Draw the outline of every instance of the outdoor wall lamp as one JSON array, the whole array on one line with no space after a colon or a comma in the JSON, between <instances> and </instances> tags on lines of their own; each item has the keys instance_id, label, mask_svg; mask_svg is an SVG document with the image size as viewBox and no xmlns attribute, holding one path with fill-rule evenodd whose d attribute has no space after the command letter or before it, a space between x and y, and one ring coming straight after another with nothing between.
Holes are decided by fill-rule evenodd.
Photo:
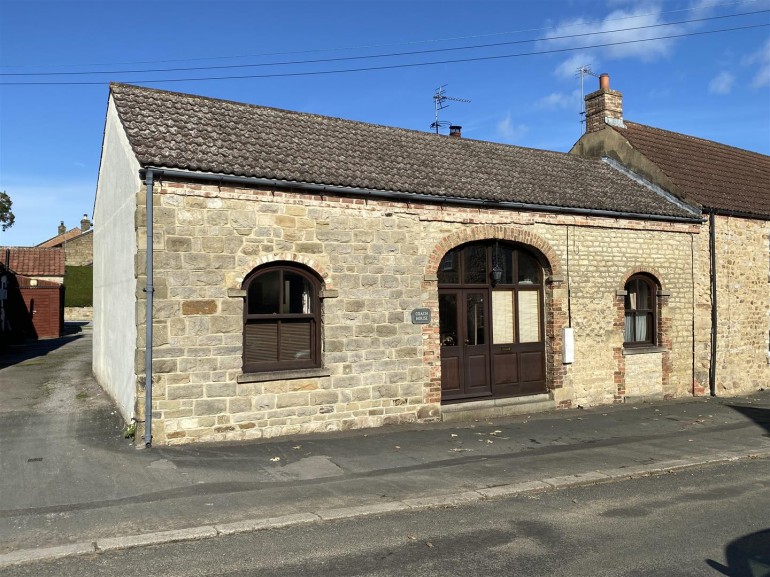
<instances>
[{"instance_id":1,"label":"outdoor wall lamp","mask_svg":"<svg viewBox=\"0 0 770 577\"><path fill-rule=\"evenodd\" d=\"M503 270L501 266L496 262L491 272L490 277L491 275L492 285L494 286L500 282L502 278Z\"/></svg>"}]
</instances>

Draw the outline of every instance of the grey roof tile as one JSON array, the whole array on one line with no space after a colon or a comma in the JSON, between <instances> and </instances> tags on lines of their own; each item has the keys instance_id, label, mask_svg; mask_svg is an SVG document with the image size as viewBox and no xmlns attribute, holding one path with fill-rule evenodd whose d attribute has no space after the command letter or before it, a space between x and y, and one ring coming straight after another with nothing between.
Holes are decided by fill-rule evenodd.
<instances>
[{"instance_id":1,"label":"grey roof tile","mask_svg":"<svg viewBox=\"0 0 770 577\"><path fill-rule=\"evenodd\" d=\"M130 143L141 165L270 179L466 199L517 202L567 208L593 209L689 218L693 215L601 162L559 153L396 128L122 84L111 84L111 93Z\"/></svg>"}]
</instances>

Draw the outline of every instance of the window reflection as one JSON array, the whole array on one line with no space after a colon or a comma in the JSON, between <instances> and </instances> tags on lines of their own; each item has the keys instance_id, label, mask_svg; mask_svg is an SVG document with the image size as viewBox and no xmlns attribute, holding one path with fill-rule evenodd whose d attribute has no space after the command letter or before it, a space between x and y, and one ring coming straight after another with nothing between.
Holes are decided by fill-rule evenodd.
<instances>
[{"instance_id":1,"label":"window reflection","mask_svg":"<svg viewBox=\"0 0 770 577\"><path fill-rule=\"evenodd\" d=\"M523 252L519 251L518 256L518 284L539 284L540 280L540 265L533 257Z\"/></svg>"},{"instance_id":2,"label":"window reflection","mask_svg":"<svg viewBox=\"0 0 770 577\"><path fill-rule=\"evenodd\" d=\"M458 328L457 327L457 294L439 294L440 337L442 346L457 346L458 342L457 337Z\"/></svg>"},{"instance_id":3,"label":"window reflection","mask_svg":"<svg viewBox=\"0 0 770 577\"><path fill-rule=\"evenodd\" d=\"M280 293L280 271L273 271L261 275L249 284L248 295L248 314L277 314L280 309L279 305Z\"/></svg>"},{"instance_id":4,"label":"window reflection","mask_svg":"<svg viewBox=\"0 0 770 577\"><path fill-rule=\"evenodd\" d=\"M438 273L438 282L446 284L455 284L459 283L459 272L458 268L459 262L458 256L460 251L455 250L447 253L440 262Z\"/></svg>"},{"instance_id":5,"label":"window reflection","mask_svg":"<svg viewBox=\"0 0 770 577\"><path fill-rule=\"evenodd\" d=\"M463 251L465 259L465 277L464 282L467 284L486 284L489 280L487 276L487 247L484 245L472 245L467 247Z\"/></svg>"},{"instance_id":6,"label":"window reflection","mask_svg":"<svg viewBox=\"0 0 770 577\"><path fill-rule=\"evenodd\" d=\"M485 344L485 332L484 295L480 293L474 293L467 295L466 299L467 313L467 343L471 345L478 345Z\"/></svg>"},{"instance_id":7,"label":"window reflection","mask_svg":"<svg viewBox=\"0 0 770 577\"><path fill-rule=\"evenodd\" d=\"M493 262L500 266L502 270L502 276L500 281L498 284L513 284L513 264L515 252L512 248L504 246L496 246L493 250Z\"/></svg>"}]
</instances>

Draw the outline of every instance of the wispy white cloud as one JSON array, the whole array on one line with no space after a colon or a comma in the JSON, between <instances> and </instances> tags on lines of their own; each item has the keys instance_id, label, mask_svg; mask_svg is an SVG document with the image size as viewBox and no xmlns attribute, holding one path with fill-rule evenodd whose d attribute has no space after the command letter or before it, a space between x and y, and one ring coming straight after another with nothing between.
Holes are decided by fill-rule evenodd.
<instances>
[{"instance_id":1,"label":"wispy white cloud","mask_svg":"<svg viewBox=\"0 0 770 577\"><path fill-rule=\"evenodd\" d=\"M515 124L512 119L509 111L504 118L499 121L496 126L497 133L500 137L510 141L519 139L528 132L528 127L523 124Z\"/></svg>"},{"instance_id":2,"label":"wispy white cloud","mask_svg":"<svg viewBox=\"0 0 770 577\"><path fill-rule=\"evenodd\" d=\"M563 109L571 107L578 107L581 105L580 98L580 90L576 90L571 93L558 92L554 92L537 100L534 106L539 109Z\"/></svg>"},{"instance_id":3,"label":"wispy white cloud","mask_svg":"<svg viewBox=\"0 0 770 577\"><path fill-rule=\"evenodd\" d=\"M770 40L767 40L757 51L746 57L743 61L744 66L755 68L755 70L752 82L752 87L758 88L770 85Z\"/></svg>"},{"instance_id":4,"label":"wispy white cloud","mask_svg":"<svg viewBox=\"0 0 770 577\"><path fill-rule=\"evenodd\" d=\"M586 52L580 52L571 56L557 66L554 72L556 76L566 79L575 77L579 69L584 66L595 71L599 64L599 60L593 55Z\"/></svg>"},{"instance_id":5,"label":"wispy white cloud","mask_svg":"<svg viewBox=\"0 0 770 577\"><path fill-rule=\"evenodd\" d=\"M729 72L725 71L722 71L710 81L708 89L710 93L721 95L729 94L732 90L735 80L735 76Z\"/></svg>"},{"instance_id":6,"label":"wispy white cloud","mask_svg":"<svg viewBox=\"0 0 770 577\"><path fill-rule=\"evenodd\" d=\"M693 19L705 17L712 13L715 8L722 4L727 3L723 0L693 0L689 7L691 11L688 18Z\"/></svg>"},{"instance_id":7,"label":"wispy white cloud","mask_svg":"<svg viewBox=\"0 0 770 577\"><path fill-rule=\"evenodd\" d=\"M602 20L592 20L581 18L564 21L549 30L548 37L574 36L546 41L548 47L587 47L598 44L615 44L602 48L602 55L611 59L626 58L637 58L648 62L669 54L673 45L673 39L642 42L661 35L661 28L639 28L643 26L655 26L663 23L660 6L638 5L636 6L612 11ZM676 26L663 28L667 33L671 32ZM575 39L575 34L586 34Z\"/></svg>"},{"instance_id":8,"label":"wispy white cloud","mask_svg":"<svg viewBox=\"0 0 770 577\"><path fill-rule=\"evenodd\" d=\"M587 61L595 66L595 50L590 46L611 44L600 49L604 60L633 59L650 62L669 57L673 52L677 40L672 38L656 39L661 36L668 36L699 28L703 24L695 23L664 26L668 17L663 9L667 5L656 1L649 2L636 0L606 0L611 10L604 18L598 19L577 18L560 22L549 29L547 35L551 37L565 37L542 42L544 48L584 48L579 56L571 56L556 68L556 74L563 77L572 76L580 65ZM719 4L725 4L729 0L692 0L687 18L700 18L711 15ZM586 36L573 37L582 34Z\"/></svg>"}]
</instances>

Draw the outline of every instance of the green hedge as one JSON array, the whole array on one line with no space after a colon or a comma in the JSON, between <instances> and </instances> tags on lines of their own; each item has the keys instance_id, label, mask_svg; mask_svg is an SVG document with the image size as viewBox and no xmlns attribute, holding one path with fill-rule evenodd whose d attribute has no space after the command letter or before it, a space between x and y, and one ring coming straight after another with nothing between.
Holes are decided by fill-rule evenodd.
<instances>
[{"instance_id":1,"label":"green hedge","mask_svg":"<svg viewBox=\"0 0 770 577\"><path fill-rule=\"evenodd\" d=\"M64 281L65 291L65 307L91 307L93 304L93 266L65 266L65 273Z\"/></svg>"}]
</instances>

